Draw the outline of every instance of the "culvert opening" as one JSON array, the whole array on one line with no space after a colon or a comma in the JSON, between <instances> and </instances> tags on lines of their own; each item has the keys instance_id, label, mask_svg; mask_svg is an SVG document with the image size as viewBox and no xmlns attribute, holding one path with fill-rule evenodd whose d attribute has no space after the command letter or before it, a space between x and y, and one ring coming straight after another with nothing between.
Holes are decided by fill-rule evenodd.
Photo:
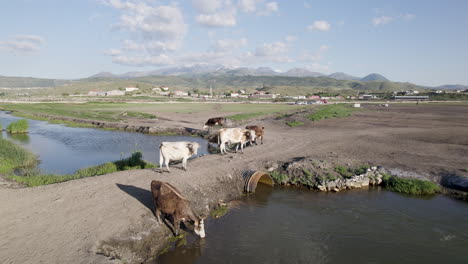
<instances>
[{"instance_id":1,"label":"culvert opening","mask_svg":"<svg viewBox=\"0 0 468 264\"><path fill-rule=\"evenodd\" d=\"M258 184L264 184L269 186L273 186L274 182L270 175L268 173L260 171L246 171L243 173L244 183L244 191L247 192L254 193Z\"/></svg>"}]
</instances>

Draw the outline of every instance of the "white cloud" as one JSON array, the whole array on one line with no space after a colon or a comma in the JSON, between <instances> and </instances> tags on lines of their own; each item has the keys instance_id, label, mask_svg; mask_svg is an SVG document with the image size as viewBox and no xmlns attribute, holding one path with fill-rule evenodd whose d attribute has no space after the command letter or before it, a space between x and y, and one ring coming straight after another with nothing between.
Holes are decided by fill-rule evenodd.
<instances>
[{"instance_id":1,"label":"white cloud","mask_svg":"<svg viewBox=\"0 0 468 264\"><path fill-rule=\"evenodd\" d=\"M261 1L257 0L239 0L238 5L241 10L242 11L248 13L255 12L257 8L256 5Z\"/></svg>"},{"instance_id":2,"label":"white cloud","mask_svg":"<svg viewBox=\"0 0 468 264\"><path fill-rule=\"evenodd\" d=\"M308 26L308 30L311 31L321 31L325 32L330 30L331 26L330 23L324 20L316 20L318 21L314 21L314 23Z\"/></svg>"},{"instance_id":3,"label":"white cloud","mask_svg":"<svg viewBox=\"0 0 468 264\"><path fill-rule=\"evenodd\" d=\"M212 48L215 51L221 52L230 51L236 50L246 46L247 44L247 40L246 38L242 38L240 39L227 39L217 40L215 44Z\"/></svg>"},{"instance_id":4,"label":"white cloud","mask_svg":"<svg viewBox=\"0 0 468 264\"><path fill-rule=\"evenodd\" d=\"M393 21L394 19L393 17L389 16L381 16L379 17L374 17L372 20L373 25L376 26L384 25L389 23Z\"/></svg>"},{"instance_id":5,"label":"white cloud","mask_svg":"<svg viewBox=\"0 0 468 264\"><path fill-rule=\"evenodd\" d=\"M223 1L221 0L192 0L192 4L199 12L206 13L212 13L216 11L222 7L223 5Z\"/></svg>"},{"instance_id":6,"label":"white cloud","mask_svg":"<svg viewBox=\"0 0 468 264\"><path fill-rule=\"evenodd\" d=\"M273 12L277 12L279 11L278 4L275 2L270 2L265 4L265 13L268 14L275 13Z\"/></svg>"},{"instance_id":7,"label":"white cloud","mask_svg":"<svg viewBox=\"0 0 468 264\"><path fill-rule=\"evenodd\" d=\"M404 13L406 14L402 14L399 16L405 20L411 20L415 18L415 15L410 13Z\"/></svg>"},{"instance_id":8,"label":"white cloud","mask_svg":"<svg viewBox=\"0 0 468 264\"><path fill-rule=\"evenodd\" d=\"M196 17L196 21L200 24L211 27L220 27L235 26L236 24L236 19L235 12L228 12L224 13L204 14L201 14Z\"/></svg>"},{"instance_id":9,"label":"white cloud","mask_svg":"<svg viewBox=\"0 0 468 264\"><path fill-rule=\"evenodd\" d=\"M109 49L105 51L104 50L104 54L110 56L117 56L122 54L122 51L118 49Z\"/></svg>"},{"instance_id":10,"label":"white cloud","mask_svg":"<svg viewBox=\"0 0 468 264\"><path fill-rule=\"evenodd\" d=\"M9 39L0 42L0 50L3 50L13 52L34 52L39 51L42 46L46 41L40 36L34 35L14 35L9 37Z\"/></svg>"},{"instance_id":11,"label":"white cloud","mask_svg":"<svg viewBox=\"0 0 468 264\"><path fill-rule=\"evenodd\" d=\"M110 49L105 53L113 57L113 62L126 65L142 66L151 65L162 65L175 63L168 54L181 48L187 29L182 12L177 5L158 5L158 2L145 0L141 1L135 0L122 1L118 0L100 0L106 5L116 9L121 12L118 23L113 27L124 33L128 34L128 38L124 40L120 49Z\"/></svg>"},{"instance_id":12,"label":"white cloud","mask_svg":"<svg viewBox=\"0 0 468 264\"><path fill-rule=\"evenodd\" d=\"M372 24L377 27L378 26L389 24L395 21L403 21L401 20L408 21L415 19L415 15L410 13L404 13L392 16L384 15L383 16L383 11L379 9L380 10L374 11L377 13L382 15L372 18Z\"/></svg>"}]
</instances>

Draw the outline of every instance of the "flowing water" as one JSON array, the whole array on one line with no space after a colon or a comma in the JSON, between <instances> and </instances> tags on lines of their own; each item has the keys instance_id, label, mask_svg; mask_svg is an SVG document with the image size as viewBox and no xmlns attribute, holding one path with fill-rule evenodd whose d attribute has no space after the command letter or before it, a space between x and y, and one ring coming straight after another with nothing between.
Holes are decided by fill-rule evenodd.
<instances>
[{"instance_id":1,"label":"flowing water","mask_svg":"<svg viewBox=\"0 0 468 264\"><path fill-rule=\"evenodd\" d=\"M199 263L380 263L468 263L468 203L455 200L441 195L429 198L416 198L398 194L378 188L348 191L337 193L328 193L281 187L270 188L259 185L256 194L243 198L235 209L231 209L228 214L218 219L209 219L205 225L206 238L200 239L190 235L188 244L171 250L157 258L158 263L166 264Z\"/></svg>"},{"instance_id":2,"label":"flowing water","mask_svg":"<svg viewBox=\"0 0 468 264\"><path fill-rule=\"evenodd\" d=\"M138 133L109 131L87 128L77 128L69 127L59 124L51 124L45 121L29 120L29 133L12 135L5 132L0 133L1 136L21 145L38 155L40 160L39 168L45 173L64 174L73 173L79 169L117 160L128 157L135 151L142 151L144 160L159 164L159 144L164 141L188 141L197 142L201 145L197 155L203 155L208 153L208 145L207 141L201 138L186 136L161 136L149 135ZM4 111L0 111L0 122L5 130L9 123L22 119L11 115Z\"/></svg>"}]
</instances>

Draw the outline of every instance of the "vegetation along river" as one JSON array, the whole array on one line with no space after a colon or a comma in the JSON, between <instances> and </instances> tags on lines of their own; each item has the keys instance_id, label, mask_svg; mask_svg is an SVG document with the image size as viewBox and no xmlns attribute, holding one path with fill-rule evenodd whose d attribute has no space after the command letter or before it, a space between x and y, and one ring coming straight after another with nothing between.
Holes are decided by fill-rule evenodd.
<instances>
[{"instance_id":1,"label":"vegetation along river","mask_svg":"<svg viewBox=\"0 0 468 264\"><path fill-rule=\"evenodd\" d=\"M187 244L173 249L160 256L157 261L162 264L201 263L461 263L468 263L468 203L452 199L441 195L433 197L419 198L407 196L376 188L347 191L338 193L318 192L301 189L281 187L270 188L259 185L256 194L247 196L240 200L238 206L219 219L209 219L205 225L207 237L201 240L189 235Z\"/></svg>"},{"instance_id":2,"label":"vegetation along river","mask_svg":"<svg viewBox=\"0 0 468 264\"><path fill-rule=\"evenodd\" d=\"M142 151L144 160L159 164L159 146L162 141L191 141L200 143L199 155L203 155L208 153L208 144L206 140L198 137L182 136L159 136L137 133L110 131L88 128L79 128L69 127L59 124L51 124L45 121L29 120L29 133L25 134L9 134L4 131L0 135L17 143L25 147L38 156L40 160L39 169L45 173L62 174L73 173L77 170L83 168L93 166L128 157L135 151ZM9 123L22 119L14 116L4 111L0 111L0 122L5 129Z\"/></svg>"}]
</instances>

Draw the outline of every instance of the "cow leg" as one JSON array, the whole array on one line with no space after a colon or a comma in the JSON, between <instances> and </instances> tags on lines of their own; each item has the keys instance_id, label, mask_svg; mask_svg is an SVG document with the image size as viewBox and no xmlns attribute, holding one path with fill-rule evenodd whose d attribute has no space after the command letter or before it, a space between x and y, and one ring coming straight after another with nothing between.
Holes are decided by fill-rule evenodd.
<instances>
[{"instance_id":1,"label":"cow leg","mask_svg":"<svg viewBox=\"0 0 468 264\"><path fill-rule=\"evenodd\" d=\"M263 136L261 136L261 144L263 144Z\"/></svg>"},{"instance_id":2,"label":"cow leg","mask_svg":"<svg viewBox=\"0 0 468 264\"><path fill-rule=\"evenodd\" d=\"M244 144L240 143L241 147L241 153L243 153L243 145ZM237 153L237 149L236 147L236 151Z\"/></svg>"},{"instance_id":3,"label":"cow leg","mask_svg":"<svg viewBox=\"0 0 468 264\"><path fill-rule=\"evenodd\" d=\"M157 210L156 208L155 213L157 220L158 224L161 224L162 223L161 216L161 212L158 208Z\"/></svg>"},{"instance_id":4,"label":"cow leg","mask_svg":"<svg viewBox=\"0 0 468 264\"><path fill-rule=\"evenodd\" d=\"M187 158L183 158L182 162L183 168L186 172L187 169Z\"/></svg>"},{"instance_id":5,"label":"cow leg","mask_svg":"<svg viewBox=\"0 0 468 264\"><path fill-rule=\"evenodd\" d=\"M169 172L170 172L169 165L170 159L165 159L165 165L168 171Z\"/></svg>"}]
</instances>

